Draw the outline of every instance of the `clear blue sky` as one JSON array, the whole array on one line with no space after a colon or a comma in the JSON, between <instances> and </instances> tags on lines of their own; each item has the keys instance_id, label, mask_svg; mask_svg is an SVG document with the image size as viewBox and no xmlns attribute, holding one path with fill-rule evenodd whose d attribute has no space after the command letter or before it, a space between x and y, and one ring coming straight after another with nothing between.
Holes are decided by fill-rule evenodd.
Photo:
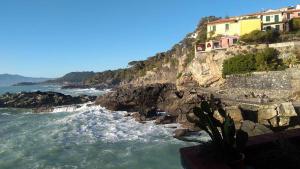
<instances>
[{"instance_id":1,"label":"clear blue sky","mask_svg":"<svg viewBox=\"0 0 300 169\"><path fill-rule=\"evenodd\" d=\"M100 71L119 68L126 67L128 62L134 60L141 60L170 48L184 37L188 33L194 30L199 20L203 16L213 15L220 16L228 16L237 15L254 12L262 9L275 8L283 6L294 5L300 0L0 0L0 73L11 73L37 77L41 76L46 77L58 77L72 71Z\"/></svg>"}]
</instances>

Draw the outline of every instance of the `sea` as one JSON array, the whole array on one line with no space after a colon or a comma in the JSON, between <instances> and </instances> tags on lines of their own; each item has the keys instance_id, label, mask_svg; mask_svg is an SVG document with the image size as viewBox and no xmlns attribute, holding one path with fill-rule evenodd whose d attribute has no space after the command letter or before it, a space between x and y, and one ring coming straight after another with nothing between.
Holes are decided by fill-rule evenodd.
<instances>
[{"instance_id":1,"label":"sea","mask_svg":"<svg viewBox=\"0 0 300 169\"><path fill-rule=\"evenodd\" d=\"M177 140L171 136L175 129L167 125L155 125L152 120L144 124L139 123L129 117L123 117L127 113L123 111L110 111L100 106L90 106L90 104L84 104L79 108L74 106L58 107L53 112L36 114L27 109L18 109L6 108L0 109L0 169L182 169L179 152L179 148L195 145L195 143L189 143ZM61 87L56 85L34 85L32 86L18 86L0 87L0 95L7 92L14 93L24 91L53 91L75 96L80 94L95 95L100 96L110 90L82 89L61 89Z\"/></svg>"}]
</instances>

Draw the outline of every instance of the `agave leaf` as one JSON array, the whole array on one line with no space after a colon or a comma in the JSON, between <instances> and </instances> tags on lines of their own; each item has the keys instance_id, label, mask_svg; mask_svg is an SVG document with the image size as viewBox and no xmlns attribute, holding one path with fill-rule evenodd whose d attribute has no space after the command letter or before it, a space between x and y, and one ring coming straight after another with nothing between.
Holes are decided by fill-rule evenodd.
<instances>
[{"instance_id":1,"label":"agave leaf","mask_svg":"<svg viewBox=\"0 0 300 169\"><path fill-rule=\"evenodd\" d=\"M226 112L223 108L219 108L218 111L220 115L224 118L226 117Z\"/></svg>"},{"instance_id":2,"label":"agave leaf","mask_svg":"<svg viewBox=\"0 0 300 169\"><path fill-rule=\"evenodd\" d=\"M240 151L242 151L245 147L248 140L248 133L244 131L241 130L237 130L236 135L236 141L237 149Z\"/></svg>"},{"instance_id":3,"label":"agave leaf","mask_svg":"<svg viewBox=\"0 0 300 169\"><path fill-rule=\"evenodd\" d=\"M213 138L212 132L208 129L207 125L205 125L201 123L196 123L196 125L206 132L208 134L209 134L210 137Z\"/></svg>"},{"instance_id":4,"label":"agave leaf","mask_svg":"<svg viewBox=\"0 0 300 169\"><path fill-rule=\"evenodd\" d=\"M231 146L233 146L235 142L235 134L236 132L234 122L232 118L228 115L225 117L224 124L224 131L223 136L225 143Z\"/></svg>"},{"instance_id":5,"label":"agave leaf","mask_svg":"<svg viewBox=\"0 0 300 169\"><path fill-rule=\"evenodd\" d=\"M201 104L201 109L205 112L210 115L212 114L211 108L209 107L211 107L207 101L202 101Z\"/></svg>"},{"instance_id":6,"label":"agave leaf","mask_svg":"<svg viewBox=\"0 0 300 169\"><path fill-rule=\"evenodd\" d=\"M199 107L195 107L193 110L194 114L198 117L201 118L204 114L203 110Z\"/></svg>"},{"instance_id":7,"label":"agave leaf","mask_svg":"<svg viewBox=\"0 0 300 169\"><path fill-rule=\"evenodd\" d=\"M208 127L212 133L213 137L214 138L212 138L215 143L217 144L221 144L222 140L222 136L219 131L217 127L214 123L212 119L208 116L207 117L208 123Z\"/></svg>"}]
</instances>

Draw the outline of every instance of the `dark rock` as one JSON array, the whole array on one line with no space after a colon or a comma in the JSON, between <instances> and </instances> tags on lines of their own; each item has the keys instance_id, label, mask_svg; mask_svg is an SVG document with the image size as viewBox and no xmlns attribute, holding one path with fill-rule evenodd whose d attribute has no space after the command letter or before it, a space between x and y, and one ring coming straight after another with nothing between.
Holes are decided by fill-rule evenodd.
<instances>
[{"instance_id":1,"label":"dark rock","mask_svg":"<svg viewBox=\"0 0 300 169\"><path fill-rule=\"evenodd\" d=\"M176 129L174 132L174 137L176 138L180 138L185 136L188 135L189 131L188 129Z\"/></svg>"},{"instance_id":2,"label":"dark rock","mask_svg":"<svg viewBox=\"0 0 300 169\"><path fill-rule=\"evenodd\" d=\"M78 84L67 84L69 85L65 85L60 88L65 89L83 89L90 88L92 87L88 85Z\"/></svg>"},{"instance_id":3,"label":"dark rock","mask_svg":"<svg viewBox=\"0 0 300 169\"><path fill-rule=\"evenodd\" d=\"M240 129L248 133L249 136L253 136L265 134L269 133L273 133L273 131L265 126L257 123L255 123L251 121L245 120L247 121L242 122L241 127Z\"/></svg>"},{"instance_id":4,"label":"dark rock","mask_svg":"<svg viewBox=\"0 0 300 169\"><path fill-rule=\"evenodd\" d=\"M53 107L56 106L69 105L76 104L80 104L95 100L97 96L87 96L85 95L74 97L55 92L42 92L39 91L35 92L31 92L11 93L7 93L0 96L0 107L22 108L32 108L38 110L49 110Z\"/></svg>"},{"instance_id":5,"label":"dark rock","mask_svg":"<svg viewBox=\"0 0 300 169\"><path fill-rule=\"evenodd\" d=\"M146 117L138 112L136 112L132 114L132 116L135 120L136 121L142 123L144 123L146 121Z\"/></svg>"},{"instance_id":6,"label":"dark rock","mask_svg":"<svg viewBox=\"0 0 300 169\"><path fill-rule=\"evenodd\" d=\"M165 99L162 98L162 94L170 90L176 90L175 85L171 84L152 84L145 86L137 87L129 86L125 86L117 88L116 91L108 93L108 94L101 96L97 99L96 104L99 104L111 110L115 110L115 111L119 110L131 112L138 112L143 115L147 118L157 116L158 104L161 101ZM174 94L176 98L178 97Z\"/></svg>"},{"instance_id":7,"label":"dark rock","mask_svg":"<svg viewBox=\"0 0 300 169\"><path fill-rule=\"evenodd\" d=\"M176 117L168 115L164 116L159 116L157 119L156 117L155 124L169 124L177 122L176 121Z\"/></svg>"},{"instance_id":8,"label":"dark rock","mask_svg":"<svg viewBox=\"0 0 300 169\"><path fill-rule=\"evenodd\" d=\"M34 109L35 114L36 113L45 112L52 112L54 109L54 107L48 107L42 106L44 107L39 107Z\"/></svg>"},{"instance_id":9,"label":"dark rock","mask_svg":"<svg viewBox=\"0 0 300 169\"><path fill-rule=\"evenodd\" d=\"M132 114L128 112L125 114L124 113L124 117L130 117Z\"/></svg>"},{"instance_id":10,"label":"dark rock","mask_svg":"<svg viewBox=\"0 0 300 169\"><path fill-rule=\"evenodd\" d=\"M181 99L181 97L182 99L184 95L184 91L180 90L181 91L177 91L174 93L178 96L177 97Z\"/></svg>"},{"instance_id":11,"label":"dark rock","mask_svg":"<svg viewBox=\"0 0 300 169\"><path fill-rule=\"evenodd\" d=\"M188 122L186 118L186 114L192 112L193 108L198 105L204 99L211 97L205 94L202 94L196 91L195 94L190 94L189 90L178 91L174 84L167 83L165 84L152 84L144 86L122 86L111 92L101 96L97 98L96 103L106 108L114 111L118 111L139 112L139 116L135 115L135 119L138 121L151 120L155 120L158 115L157 112L165 112L169 115L171 119L166 119L166 121L163 120L164 117L160 117L156 120L158 124L162 123L166 123L173 122L174 118L178 118L175 121L192 130L199 130L192 123Z\"/></svg>"}]
</instances>

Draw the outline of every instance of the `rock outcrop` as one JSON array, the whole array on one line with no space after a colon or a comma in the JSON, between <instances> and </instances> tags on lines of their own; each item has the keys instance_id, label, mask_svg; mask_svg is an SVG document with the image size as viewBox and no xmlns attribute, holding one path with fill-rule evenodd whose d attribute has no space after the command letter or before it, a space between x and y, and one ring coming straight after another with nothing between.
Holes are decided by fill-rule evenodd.
<instances>
[{"instance_id":1,"label":"rock outcrop","mask_svg":"<svg viewBox=\"0 0 300 169\"><path fill-rule=\"evenodd\" d=\"M51 107L58 106L66 105L79 104L85 103L91 101L93 101L97 98L94 96L89 96L83 95L75 97L70 96L55 92L42 92L38 91L36 92L31 92L11 93L7 93L0 96L0 107L19 108L30 108L38 110L46 110Z\"/></svg>"},{"instance_id":2,"label":"rock outcrop","mask_svg":"<svg viewBox=\"0 0 300 169\"><path fill-rule=\"evenodd\" d=\"M188 122L186 117L188 113L192 112L193 108L198 105L203 99L208 97L207 95L198 93L195 89L187 90L178 90L174 84L166 83L168 84L154 84L143 86L138 87L128 86L120 87L116 90L112 92L97 98L96 103L109 109L116 111L120 111L139 112L139 114L135 114L134 117L138 121L142 121L156 117L156 124L164 124L176 122L180 123L184 128L188 128L192 130L199 130L192 123ZM167 115L161 116L157 116L157 112L167 112Z\"/></svg>"},{"instance_id":3,"label":"rock outcrop","mask_svg":"<svg viewBox=\"0 0 300 169\"><path fill-rule=\"evenodd\" d=\"M261 124L255 123L251 121L245 120L247 121L242 122L240 129L248 133L249 136L253 136L265 134L269 133L273 133L274 132L265 126Z\"/></svg>"},{"instance_id":4,"label":"rock outcrop","mask_svg":"<svg viewBox=\"0 0 300 169\"><path fill-rule=\"evenodd\" d=\"M118 111L138 112L132 115L137 121L142 122L148 120L155 120L156 124L165 124L177 122L184 128L186 128L192 131L198 131L199 128L187 120L187 115L193 114L193 108L199 105L203 99L211 99L211 95L196 88L187 88L178 90L174 84L167 83L165 84L152 84L138 87L128 86L119 87L114 91L97 98L96 103L111 110ZM250 120L257 123L259 123L254 126L263 125L259 127L265 126L275 128L286 127L290 127L293 118L298 118L297 114L291 102L268 104L269 105L240 103L229 104L222 102L227 114L231 116L235 122L236 128L240 128L245 122ZM223 121L223 117L215 111L214 116L218 120ZM156 112L166 112L166 115L161 116ZM214 101L220 101L217 97Z\"/></svg>"},{"instance_id":5,"label":"rock outcrop","mask_svg":"<svg viewBox=\"0 0 300 169\"><path fill-rule=\"evenodd\" d=\"M160 102L164 102L166 100L170 97L167 98L168 93L175 93L176 89L175 85L171 84L150 84L152 85L140 86L142 87L125 86L117 88L116 91L108 93L108 94L101 96L96 100L96 104L99 104L111 110L115 110L115 111L119 110L133 112L138 112L146 117L150 117L155 116L158 111L166 111L159 108ZM174 94L176 98L177 96Z\"/></svg>"}]
</instances>

